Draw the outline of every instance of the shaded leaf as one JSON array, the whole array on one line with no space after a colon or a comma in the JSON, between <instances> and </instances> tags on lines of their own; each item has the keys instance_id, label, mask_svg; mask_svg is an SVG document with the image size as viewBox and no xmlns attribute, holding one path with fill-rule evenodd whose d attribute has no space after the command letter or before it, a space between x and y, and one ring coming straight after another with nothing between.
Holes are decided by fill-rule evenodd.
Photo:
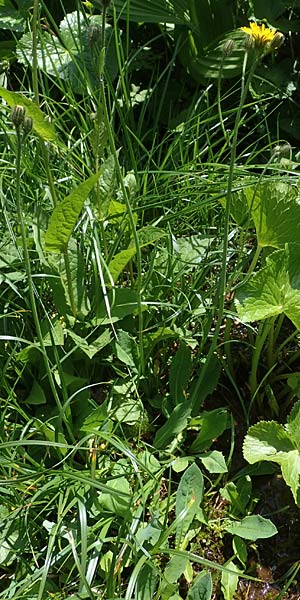
<instances>
[{"instance_id":1,"label":"shaded leaf","mask_svg":"<svg viewBox=\"0 0 300 600\"><path fill-rule=\"evenodd\" d=\"M188 420L190 416L191 412L191 408L187 402L177 405L170 415L167 421L156 433L153 444L155 448L159 449L164 448L180 433L187 427Z\"/></svg>"},{"instance_id":2,"label":"shaded leaf","mask_svg":"<svg viewBox=\"0 0 300 600\"><path fill-rule=\"evenodd\" d=\"M169 380L170 392L175 404L179 404L186 399L185 391L188 385L190 378L192 366L191 351L184 342L181 342L177 351L172 360L170 371Z\"/></svg>"}]
</instances>

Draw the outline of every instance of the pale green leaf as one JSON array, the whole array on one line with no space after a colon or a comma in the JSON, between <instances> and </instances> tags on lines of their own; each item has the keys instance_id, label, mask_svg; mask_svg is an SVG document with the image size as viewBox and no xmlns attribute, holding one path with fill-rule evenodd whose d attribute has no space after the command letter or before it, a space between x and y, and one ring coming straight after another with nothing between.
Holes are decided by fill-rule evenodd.
<instances>
[{"instance_id":1,"label":"pale green leaf","mask_svg":"<svg viewBox=\"0 0 300 600\"><path fill-rule=\"evenodd\" d=\"M153 600L155 593L156 583L158 575L153 567L150 564L146 563L139 572L137 578L135 592L135 600Z\"/></svg>"},{"instance_id":2,"label":"pale green leaf","mask_svg":"<svg viewBox=\"0 0 300 600\"><path fill-rule=\"evenodd\" d=\"M186 470L182 476L177 490L176 499L176 517L178 520L176 528L176 547L180 547L182 541L190 526L203 498L204 484L203 476L198 466L194 463Z\"/></svg>"},{"instance_id":3,"label":"pale green leaf","mask_svg":"<svg viewBox=\"0 0 300 600\"><path fill-rule=\"evenodd\" d=\"M280 248L284 246L284 244L292 242L299 242L300 238L300 202L297 187L281 181L275 182L265 182L256 188L246 188L245 193L247 201L256 230L258 245L262 247L269 246Z\"/></svg>"},{"instance_id":4,"label":"pale green leaf","mask_svg":"<svg viewBox=\"0 0 300 600\"><path fill-rule=\"evenodd\" d=\"M286 453L294 450L295 448L291 440L289 435L281 424L275 421L262 421L249 428L248 432L245 438L243 446L243 454L245 459L251 464L262 460L273 461L277 461Z\"/></svg>"},{"instance_id":5,"label":"pale green leaf","mask_svg":"<svg viewBox=\"0 0 300 600\"><path fill-rule=\"evenodd\" d=\"M226 571L222 571L221 580L221 589L223 594L224 600L233 600L234 594L237 588L239 576L241 573L240 569L231 561L225 565L227 569L230 569L230 572Z\"/></svg>"},{"instance_id":6,"label":"pale green leaf","mask_svg":"<svg viewBox=\"0 0 300 600\"><path fill-rule=\"evenodd\" d=\"M188 559L186 556L179 556L175 555L171 557L171 558L165 568L164 572L164 576L166 580L170 583L175 583L181 576L187 567Z\"/></svg>"},{"instance_id":7,"label":"pale green leaf","mask_svg":"<svg viewBox=\"0 0 300 600\"><path fill-rule=\"evenodd\" d=\"M199 458L209 473L225 473L228 471L224 457L221 451L215 451L208 452L203 456L199 456Z\"/></svg>"},{"instance_id":8,"label":"pale green leaf","mask_svg":"<svg viewBox=\"0 0 300 600\"><path fill-rule=\"evenodd\" d=\"M132 240L128 248L119 252L118 254L113 257L109 264L109 268L111 276L114 282L118 279L119 276L123 271L130 260L135 256L136 252L136 248L134 240ZM153 226L149 226L141 229L137 232L138 239L140 248L141 248L153 243L166 234L162 229L157 228Z\"/></svg>"},{"instance_id":9,"label":"pale green leaf","mask_svg":"<svg viewBox=\"0 0 300 600\"><path fill-rule=\"evenodd\" d=\"M266 266L252 276L237 289L235 300L236 309L241 320L245 322L250 322L277 316L283 313L291 320L298 329L300 328L300 243L292 243L287 245L285 249L274 251L266 260Z\"/></svg>"},{"instance_id":10,"label":"pale green leaf","mask_svg":"<svg viewBox=\"0 0 300 600\"><path fill-rule=\"evenodd\" d=\"M106 510L110 512L114 513L119 516L124 517L128 516L131 504L131 491L130 486L128 480L124 477L119 477L107 481L109 488L115 491L117 493L113 495L109 493L101 492L98 498L99 504Z\"/></svg>"},{"instance_id":11,"label":"pale green leaf","mask_svg":"<svg viewBox=\"0 0 300 600\"><path fill-rule=\"evenodd\" d=\"M251 515L246 517L240 521L233 521L229 524L224 527L225 531L233 535L237 535L242 538L254 541L258 539L264 539L269 538L273 536L277 533L277 529L273 523L268 519L265 518L260 515Z\"/></svg>"},{"instance_id":12,"label":"pale green leaf","mask_svg":"<svg viewBox=\"0 0 300 600\"><path fill-rule=\"evenodd\" d=\"M198 574L190 588L187 596L187 600L210 600L212 595L212 578L210 572L205 570Z\"/></svg>"},{"instance_id":13,"label":"pale green leaf","mask_svg":"<svg viewBox=\"0 0 300 600\"><path fill-rule=\"evenodd\" d=\"M287 419L286 429L291 439L300 451L300 403L298 400L293 407Z\"/></svg>"}]
</instances>

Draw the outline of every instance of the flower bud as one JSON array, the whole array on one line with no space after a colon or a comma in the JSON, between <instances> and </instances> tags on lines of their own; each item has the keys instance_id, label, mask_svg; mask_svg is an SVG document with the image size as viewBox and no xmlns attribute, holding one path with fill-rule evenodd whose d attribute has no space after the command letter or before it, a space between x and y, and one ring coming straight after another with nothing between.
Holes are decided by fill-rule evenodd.
<instances>
[{"instance_id":1,"label":"flower bud","mask_svg":"<svg viewBox=\"0 0 300 600\"><path fill-rule=\"evenodd\" d=\"M233 39L227 39L223 45L223 55L226 56L230 56L232 53L235 47L235 43Z\"/></svg>"},{"instance_id":2,"label":"flower bud","mask_svg":"<svg viewBox=\"0 0 300 600\"><path fill-rule=\"evenodd\" d=\"M20 128L24 121L25 115L25 110L24 106L20 105L16 105L12 108L11 115L11 119L16 128Z\"/></svg>"},{"instance_id":3,"label":"flower bud","mask_svg":"<svg viewBox=\"0 0 300 600\"><path fill-rule=\"evenodd\" d=\"M280 47L284 42L285 38L283 34L279 32L276 32L271 42L270 47L273 51L274 50Z\"/></svg>"},{"instance_id":4,"label":"flower bud","mask_svg":"<svg viewBox=\"0 0 300 600\"><path fill-rule=\"evenodd\" d=\"M30 117L26 117L24 118L23 127L23 132L26 134L30 133L31 129L32 131L33 123L33 119Z\"/></svg>"},{"instance_id":5,"label":"flower bud","mask_svg":"<svg viewBox=\"0 0 300 600\"><path fill-rule=\"evenodd\" d=\"M102 29L100 25L96 24L91 24L88 29L87 35L88 37L88 42L90 46L94 45L100 38L101 40L101 33Z\"/></svg>"}]
</instances>

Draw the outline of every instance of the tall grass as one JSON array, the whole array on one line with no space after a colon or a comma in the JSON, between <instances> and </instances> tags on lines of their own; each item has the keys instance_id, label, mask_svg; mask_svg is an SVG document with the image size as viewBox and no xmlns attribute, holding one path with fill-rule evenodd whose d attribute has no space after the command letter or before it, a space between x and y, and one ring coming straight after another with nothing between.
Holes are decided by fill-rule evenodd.
<instances>
[{"instance_id":1,"label":"tall grass","mask_svg":"<svg viewBox=\"0 0 300 600\"><path fill-rule=\"evenodd\" d=\"M145 94L136 104L132 93L133 68L150 44L167 38L165 30L144 41L136 53L130 53L130 23L118 22L115 10L106 39L103 26L91 32L97 76L95 80L81 56L86 40L83 34L75 39L73 67L79 71L80 91L58 74L54 59L50 75L42 67L39 51L46 19L52 32L59 35L58 24L45 3L36 2L32 22L32 65L22 66L18 91L37 103L56 127L57 143L46 143L31 132L24 138L12 124L9 112L2 109L0 198L2 207L0 259L1 265L1 414L0 597L31 600L85 598L121 599L181 598L184 585L197 585L195 577L200 566L206 576L207 598L212 580L211 598L221 598L220 581L234 575L234 567L228 552L222 555L225 520L233 516L225 503L211 511L206 508L225 483L235 447L229 402L206 403L207 412L217 409L218 428L202 442L197 438L208 415L201 408L219 384L221 370L224 316L233 317L226 295L252 260L252 248L239 254L239 227L231 226L230 205L225 216L219 200L256 178L263 169L272 147L268 130L258 139L260 124L251 109L257 101L245 103L247 85L239 106L233 106L241 82L226 90L220 99L225 127L234 131L234 151L225 140L219 117L217 91L213 83L195 91L184 112L173 117L165 106L177 49L167 55L163 69L149 77ZM64 252L49 252L45 243L50 220L63 199L95 172L102 173L86 200ZM199 462L222 432L231 434L231 446L219 446L224 458L220 470L206 463L204 511L189 496L184 507L178 508L178 486L188 465ZM101 49L111 43L115 42L117 77L110 79ZM78 2L77 16L82 27L89 14ZM192 396L195 400L193 416L183 408ZM247 399L237 389L244 416ZM206 539L218 540L210 553ZM236 388L232 369L224 367Z\"/></svg>"}]
</instances>

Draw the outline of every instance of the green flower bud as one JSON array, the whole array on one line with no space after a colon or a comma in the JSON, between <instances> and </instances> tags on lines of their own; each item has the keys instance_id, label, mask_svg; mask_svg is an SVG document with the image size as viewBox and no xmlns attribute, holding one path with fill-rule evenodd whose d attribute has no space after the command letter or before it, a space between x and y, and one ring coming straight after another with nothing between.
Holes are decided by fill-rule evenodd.
<instances>
[{"instance_id":1,"label":"green flower bud","mask_svg":"<svg viewBox=\"0 0 300 600\"><path fill-rule=\"evenodd\" d=\"M230 56L232 53L235 47L235 43L233 39L227 39L223 45L223 52L224 56Z\"/></svg>"},{"instance_id":2,"label":"green flower bud","mask_svg":"<svg viewBox=\"0 0 300 600\"><path fill-rule=\"evenodd\" d=\"M97 41L101 39L101 33L102 29L100 25L98 24L91 24L88 29L87 35L88 39L88 42L90 46L94 45Z\"/></svg>"},{"instance_id":3,"label":"green flower bud","mask_svg":"<svg viewBox=\"0 0 300 600\"><path fill-rule=\"evenodd\" d=\"M21 128L19 127L23 124L25 117L25 110L24 106L20 105L16 105L12 108L11 115L11 119L16 128Z\"/></svg>"},{"instance_id":4,"label":"green flower bud","mask_svg":"<svg viewBox=\"0 0 300 600\"><path fill-rule=\"evenodd\" d=\"M26 135L27 134L32 130L33 124L33 119L30 117L25 117L23 124L23 131Z\"/></svg>"}]
</instances>

